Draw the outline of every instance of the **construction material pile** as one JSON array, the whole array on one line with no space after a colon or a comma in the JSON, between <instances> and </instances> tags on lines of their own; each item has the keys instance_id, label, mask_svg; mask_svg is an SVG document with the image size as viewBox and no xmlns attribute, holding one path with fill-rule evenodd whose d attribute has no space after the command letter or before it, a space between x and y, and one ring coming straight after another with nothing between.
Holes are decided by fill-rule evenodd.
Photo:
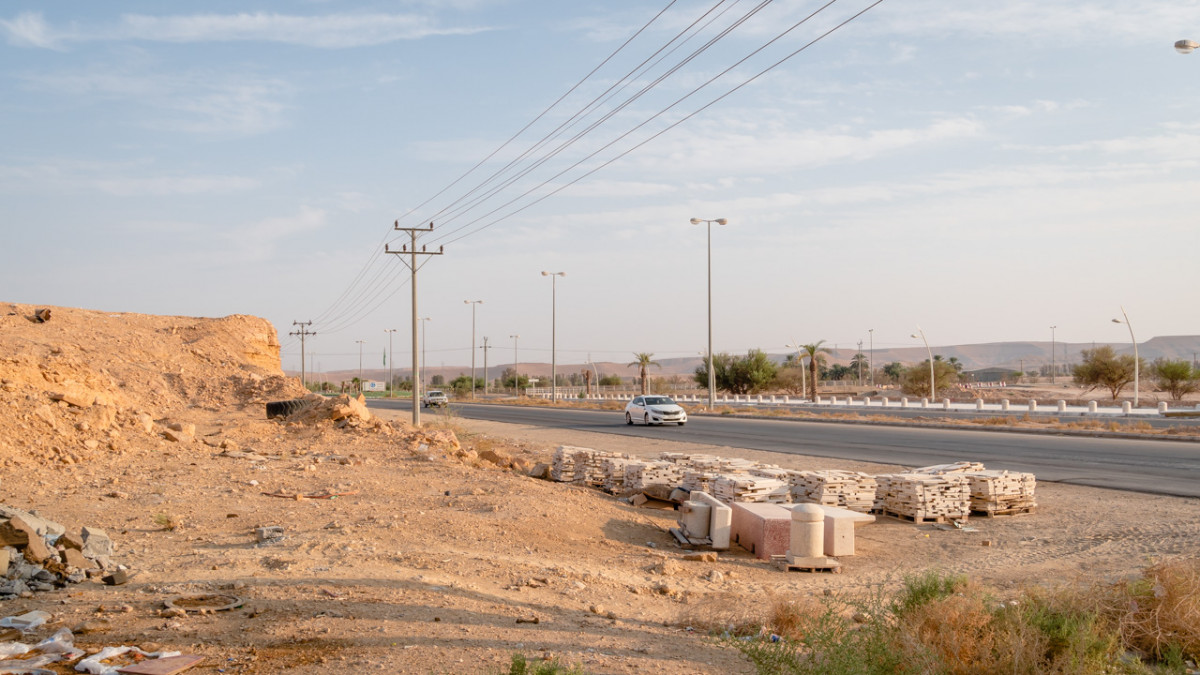
<instances>
[{"instance_id":1,"label":"construction material pile","mask_svg":"<svg viewBox=\"0 0 1200 675\"><path fill-rule=\"evenodd\" d=\"M628 491L643 491L654 485L671 487L678 486L682 481L682 468L671 462L662 460L647 462L633 461L625 466L625 486Z\"/></svg>"},{"instance_id":2,"label":"construction material pile","mask_svg":"<svg viewBox=\"0 0 1200 675\"><path fill-rule=\"evenodd\" d=\"M864 513L870 512L874 506L877 487L877 480L867 473L837 470L791 472L790 481L791 485L792 501L799 503L813 503L828 506L834 506Z\"/></svg>"},{"instance_id":3,"label":"construction material pile","mask_svg":"<svg viewBox=\"0 0 1200 675\"><path fill-rule=\"evenodd\" d=\"M874 507L878 512L914 522L939 522L966 519L970 513L970 495L969 480L962 474L937 475L917 473L885 474L875 476L877 484Z\"/></svg>"},{"instance_id":4,"label":"construction material pile","mask_svg":"<svg viewBox=\"0 0 1200 675\"><path fill-rule=\"evenodd\" d=\"M19 597L29 597L33 592L54 590L70 583L79 583L90 577L101 577L107 571L124 574L112 560L113 542L102 529L85 527L77 534L70 533L63 526L30 513L0 505L0 600L9 600Z\"/></svg>"},{"instance_id":5,"label":"construction material pile","mask_svg":"<svg viewBox=\"0 0 1200 675\"><path fill-rule=\"evenodd\" d=\"M1030 473L988 470L980 463L961 462L952 464L938 465L918 469L916 473L935 475L948 475L952 474L965 476L969 482L971 510L989 515L1008 514L1033 511L1036 507L1035 491L1036 487L1036 477Z\"/></svg>"},{"instance_id":6,"label":"construction material pile","mask_svg":"<svg viewBox=\"0 0 1200 675\"><path fill-rule=\"evenodd\" d=\"M713 496L725 503L744 502L788 503L790 499L790 487L788 483L777 479L752 476L748 475L724 475L717 478L713 483Z\"/></svg>"}]
</instances>

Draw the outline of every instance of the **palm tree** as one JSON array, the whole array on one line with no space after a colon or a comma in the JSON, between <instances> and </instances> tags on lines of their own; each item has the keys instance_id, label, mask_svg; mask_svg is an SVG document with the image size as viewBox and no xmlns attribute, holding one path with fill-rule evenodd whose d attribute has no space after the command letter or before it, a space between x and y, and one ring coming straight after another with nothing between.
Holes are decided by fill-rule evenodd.
<instances>
[{"instance_id":1,"label":"palm tree","mask_svg":"<svg viewBox=\"0 0 1200 675\"><path fill-rule=\"evenodd\" d=\"M628 367L638 366L639 370L639 377L641 381L641 394L644 395L647 393L647 373L648 367L652 365L661 368L660 364L652 360L653 353L634 353L637 360L628 364Z\"/></svg>"},{"instance_id":2,"label":"palm tree","mask_svg":"<svg viewBox=\"0 0 1200 675\"><path fill-rule=\"evenodd\" d=\"M825 341L821 339L815 343L803 345L801 347L801 352L808 356L809 360L810 378L809 377L811 391L810 400L815 401L817 394L818 373L819 363L826 361L822 355L830 353L829 349L822 346Z\"/></svg>"}]
</instances>

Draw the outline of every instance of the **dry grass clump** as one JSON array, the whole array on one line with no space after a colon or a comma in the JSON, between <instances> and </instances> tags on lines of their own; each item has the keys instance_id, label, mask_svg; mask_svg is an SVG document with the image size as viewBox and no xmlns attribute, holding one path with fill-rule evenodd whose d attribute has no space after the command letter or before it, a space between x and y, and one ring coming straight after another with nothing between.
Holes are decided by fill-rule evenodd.
<instances>
[{"instance_id":1,"label":"dry grass clump","mask_svg":"<svg viewBox=\"0 0 1200 675\"><path fill-rule=\"evenodd\" d=\"M1007 603L962 577L931 571L905 578L899 590L889 595L880 589L849 595L770 599L758 616L738 607L747 606L718 600L704 610L709 620L692 619L690 625L727 639L750 658L760 673L836 675L842 673L944 673L954 675L1015 675L1183 672L1186 664L1200 659L1200 560L1188 559L1153 565L1136 578L1117 584L1074 585L1049 588L1030 586Z\"/></svg>"},{"instance_id":2,"label":"dry grass clump","mask_svg":"<svg viewBox=\"0 0 1200 675\"><path fill-rule=\"evenodd\" d=\"M1159 563L1147 569L1140 577L1122 582L1114 586L1110 595L1102 599L1101 611L1117 624L1122 640L1128 647L1157 660L1168 661L1180 659L1200 660L1200 559L1186 559Z\"/></svg>"}]
</instances>

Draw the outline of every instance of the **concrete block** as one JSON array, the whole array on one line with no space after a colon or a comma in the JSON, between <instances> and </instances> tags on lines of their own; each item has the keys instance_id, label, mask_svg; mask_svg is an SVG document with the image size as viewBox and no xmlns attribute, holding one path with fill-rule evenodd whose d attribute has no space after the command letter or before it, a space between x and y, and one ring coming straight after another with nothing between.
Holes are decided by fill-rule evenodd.
<instances>
[{"instance_id":1,"label":"concrete block","mask_svg":"<svg viewBox=\"0 0 1200 675\"><path fill-rule=\"evenodd\" d=\"M824 555L832 557L855 555L855 528L875 521L875 516L837 507L820 505L824 515Z\"/></svg>"},{"instance_id":2,"label":"concrete block","mask_svg":"<svg viewBox=\"0 0 1200 675\"><path fill-rule=\"evenodd\" d=\"M730 548L732 535L731 527L732 519L732 511L731 507L704 492L695 491L691 492L691 500L700 502L711 506L709 536L712 548L718 550L726 550Z\"/></svg>"},{"instance_id":3,"label":"concrete block","mask_svg":"<svg viewBox=\"0 0 1200 675\"><path fill-rule=\"evenodd\" d=\"M4 578L7 574L10 561L12 557L13 549L6 547L0 548L0 578Z\"/></svg>"},{"instance_id":4,"label":"concrete block","mask_svg":"<svg viewBox=\"0 0 1200 675\"><path fill-rule=\"evenodd\" d=\"M789 548L792 514L785 505L766 503L746 503L736 502L731 505L731 532L733 540L760 559L769 560L772 555L784 555Z\"/></svg>"}]
</instances>

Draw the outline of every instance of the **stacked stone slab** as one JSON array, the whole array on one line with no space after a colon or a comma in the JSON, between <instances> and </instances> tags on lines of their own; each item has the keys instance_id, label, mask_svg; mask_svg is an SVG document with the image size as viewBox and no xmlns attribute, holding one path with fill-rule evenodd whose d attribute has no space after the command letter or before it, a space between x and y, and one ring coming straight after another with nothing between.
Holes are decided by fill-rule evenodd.
<instances>
[{"instance_id":1,"label":"stacked stone slab","mask_svg":"<svg viewBox=\"0 0 1200 675\"><path fill-rule=\"evenodd\" d=\"M550 476L552 480L559 482L574 482L576 478L574 455L579 448L575 446L564 446L558 447L552 457Z\"/></svg>"},{"instance_id":2,"label":"stacked stone slab","mask_svg":"<svg viewBox=\"0 0 1200 675\"><path fill-rule=\"evenodd\" d=\"M581 482L596 487L602 486L605 481L605 469L604 462L610 458L629 459L628 455L599 451L587 448L577 448L573 455L575 482Z\"/></svg>"},{"instance_id":3,"label":"stacked stone slab","mask_svg":"<svg viewBox=\"0 0 1200 675\"><path fill-rule=\"evenodd\" d=\"M680 487L689 492L702 492L711 493L712 489L712 484L721 474L698 470L686 470L683 474L682 482Z\"/></svg>"},{"instance_id":4,"label":"stacked stone slab","mask_svg":"<svg viewBox=\"0 0 1200 675\"><path fill-rule=\"evenodd\" d=\"M918 473L884 474L876 476L877 486L875 502L875 509L880 512L918 522L956 520L968 518L970 511L970 493L969 480L962 474L935 475Z\"/></svg>"},{"instance_id":5,"label":"stacked stone slab","mask_svg":"<svg viewBox=\"0 0 1200 675\"><path fill-rule=\"evenodd\" d=\"M660 485L674 487L681 483L683 470L676 464L668 461L661 461L643 462L633 461L625 465L625 488L632 491L642 491L652 485Z\"/></svg>"},{"instance_id":6,"label":"stacked stone slab","mask_svg":"<svg viewBox=\"0 0 1200 675\"><path fill-rule=\"evenodd\" d=\"M796 503L807 503L844 508L862 513L868 513L873 509L877 490L877 482L874 476L859 472L837 470L794 471L790 477L792 501Z\"/></svg>"},{"instance_id":7,"label":"stacked stone slab","mask_svg":"<svg viewBox=\"0 0 1200 675\"><path fill-rule=\"evenodd\" d=\"M965 476L969 480L970 500L971 511L992 515L996 514L1028 512L1036 508L1036 476L1030 473L986 470L983 464L974 462L960 462L956 463L931 466L918 469L916 473L924 473L932 475L947 475L952 474Z\"/></svg>"},{"instance_id":8,"label":"stacked stone slab","mask_svg":"<svg viewBox=\"0 0 1200 675\"><path fill-rule=\"evenodd\" d=\"M607 457L602 460L601 464L603 475L602 489L611 494L616 494L626 490L625 479L626 466L635 460L625 457Z\"/></svg>"},{"instance_id":9,"label":"stacked stone slab","mask_svg":"<svg viewBox=\"0 0 1200 675\"><path fill-rule=\"evenodd\" d=\"M721 475L713 484L713 496L725 503L744 502L788 503L790 495L790 486L785 482L780 480L746 475Z\"/></svg>"}]
</instances>

